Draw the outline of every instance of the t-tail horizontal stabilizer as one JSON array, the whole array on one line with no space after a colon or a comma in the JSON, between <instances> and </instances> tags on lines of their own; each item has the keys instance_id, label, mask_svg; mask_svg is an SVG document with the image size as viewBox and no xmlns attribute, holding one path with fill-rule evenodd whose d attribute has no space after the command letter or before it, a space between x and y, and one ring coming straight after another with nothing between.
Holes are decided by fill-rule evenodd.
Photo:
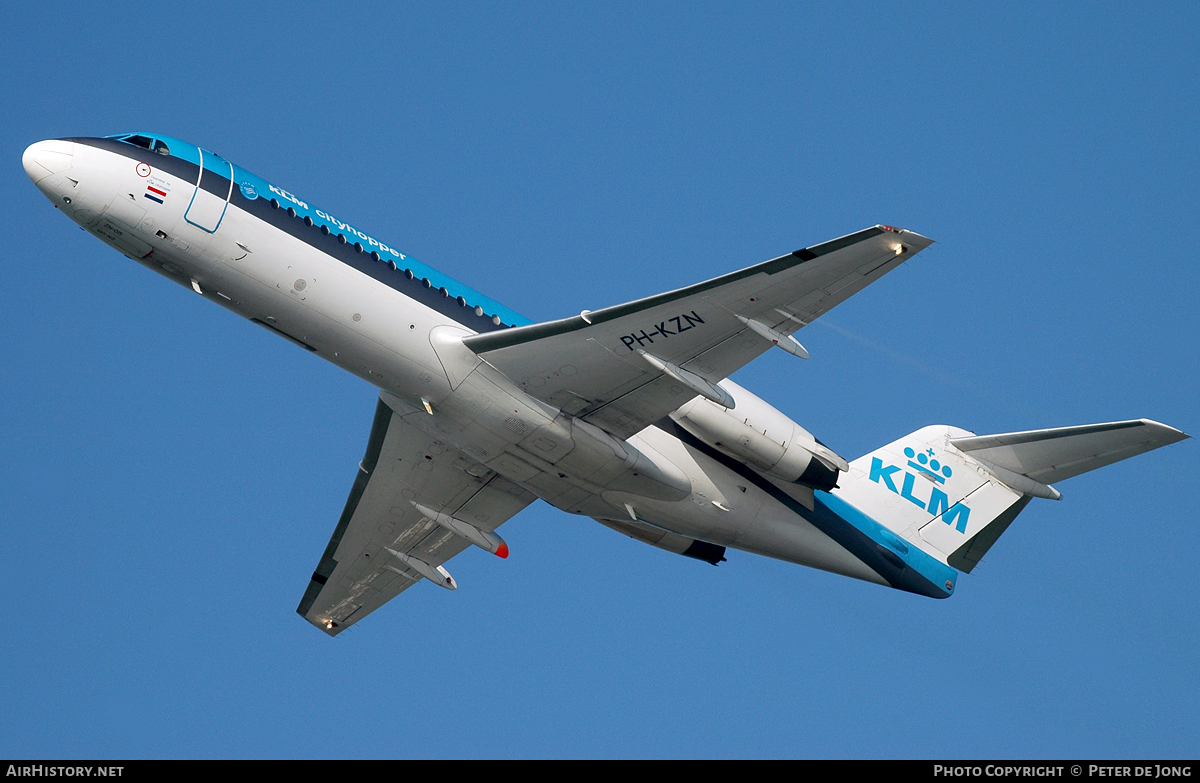
<instances>
[{"instance_id":1,"label":"t-tail horizontal stabilizer","mask_svg":"<svg viewBox=\"0 0 1200 783\"><path fill-rule=\"evenodd\" d=\"M981 436L945 425L928 426L852 462L850 472L833 493L910 543L960 571L970 572L1033 497L1059 499L1062 495L1050 484L1190 437L1178 430L1143 418L1127 421Z\"/></svg>"},{"instance_id":2,"label":"t-tail horizontal stabilizer","mask_svg":"<svg viewBox=\"0 0 1200 783\"><path fill-rule=\"evenodd\" d=\"M997 467L1045 484L1063 480L1190 437L1185 433L1163 424L1145 419L951 439L951 444L991 469Z\"/></svg>"}]
</instances>

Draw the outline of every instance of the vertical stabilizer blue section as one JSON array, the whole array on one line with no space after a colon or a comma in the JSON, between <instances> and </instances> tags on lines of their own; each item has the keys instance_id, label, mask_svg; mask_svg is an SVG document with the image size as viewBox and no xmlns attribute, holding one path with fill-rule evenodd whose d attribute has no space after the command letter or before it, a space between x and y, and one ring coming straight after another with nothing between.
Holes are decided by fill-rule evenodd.
<instances>
[{"instance_id":1,"label":"vertical stabilizer blue section","mask_svg":"<svg viewBox=\"0 0 1200 783\"><path fill-rule=\"evenodd\" d=\"M835 495L818 490L815 495L815 519L814 524L878 573L895 588L936 598L945 598L952 595L959 572L921 549L909 543L874 519ZM850 534L851 530L859 535Z\"/></svg>"}]
</instances>

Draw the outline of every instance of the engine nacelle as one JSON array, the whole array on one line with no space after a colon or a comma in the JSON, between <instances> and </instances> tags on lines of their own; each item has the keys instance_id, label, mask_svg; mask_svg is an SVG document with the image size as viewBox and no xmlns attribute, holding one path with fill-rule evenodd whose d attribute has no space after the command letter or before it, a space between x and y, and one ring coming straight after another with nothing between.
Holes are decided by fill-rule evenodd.
<instances>
[{"instance_id":1,"label":"engine nacelle","mask_svg":"<svg viewBox=\"0 0 1200 783\"><path fill-rule=\"evenodd\" d=\"M848 470L848 462L815 440L811 434L775 408L747 390L727 379L718 384L736 400L736 409L727 409L703 397L697 397L670 415L671 419L703 442L769 476L823 490L831 489L836 486L838 472Z\"/></svg>"}]
</instances>

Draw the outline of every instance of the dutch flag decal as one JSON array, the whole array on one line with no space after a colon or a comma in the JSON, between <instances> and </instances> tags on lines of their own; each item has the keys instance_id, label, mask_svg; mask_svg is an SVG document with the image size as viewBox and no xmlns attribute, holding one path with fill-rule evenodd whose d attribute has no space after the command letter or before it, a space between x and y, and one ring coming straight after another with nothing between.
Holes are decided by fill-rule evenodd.
<instances>
[{"instance_id":1,"label":"dutch flag decal","mask_svg":"<svg viewBox=\"0 0 1200 783\"><path fill-rule=\"evenodd\" d=\"M167 194L168 193L148 184L144 197L163 205Z\"/></svg>"}]
</instances>

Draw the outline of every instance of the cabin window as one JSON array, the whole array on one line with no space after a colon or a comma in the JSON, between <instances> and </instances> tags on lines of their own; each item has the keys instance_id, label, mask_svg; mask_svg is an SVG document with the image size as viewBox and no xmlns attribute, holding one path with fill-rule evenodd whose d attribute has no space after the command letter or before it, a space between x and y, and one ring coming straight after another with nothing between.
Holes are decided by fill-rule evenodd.
<instances>
[{"instance_id":1,"label":"cabin window","mask_svg":"<svg viewBox=\"0 0 1200 783\"><path fill-rule=\"evenodd\" d=\"M329 235L330 231L327 225L321 225L320 228L321 232L325 235Z\"/></svg>"},{"instance_id":2,"label":"cabin window","mask_svg":"<svg viewBox=\"0 0 1200 783\"><path fill-rule=\"evenodd\" d=\"M373 260L377 262L382 260L381 257L377 251L372 251L370 255Z\"/></svg>"},{"instance_id":3,"label":"cabin window","mask_svg":"<svg viewBox=\"0 0 1200 783\"><path fill-rule=\"evenodd\" d=\"M305 216L304 221L308 226L312 226L314 223L311 217L309 216Z\"/></svg>"}]
</instances>

